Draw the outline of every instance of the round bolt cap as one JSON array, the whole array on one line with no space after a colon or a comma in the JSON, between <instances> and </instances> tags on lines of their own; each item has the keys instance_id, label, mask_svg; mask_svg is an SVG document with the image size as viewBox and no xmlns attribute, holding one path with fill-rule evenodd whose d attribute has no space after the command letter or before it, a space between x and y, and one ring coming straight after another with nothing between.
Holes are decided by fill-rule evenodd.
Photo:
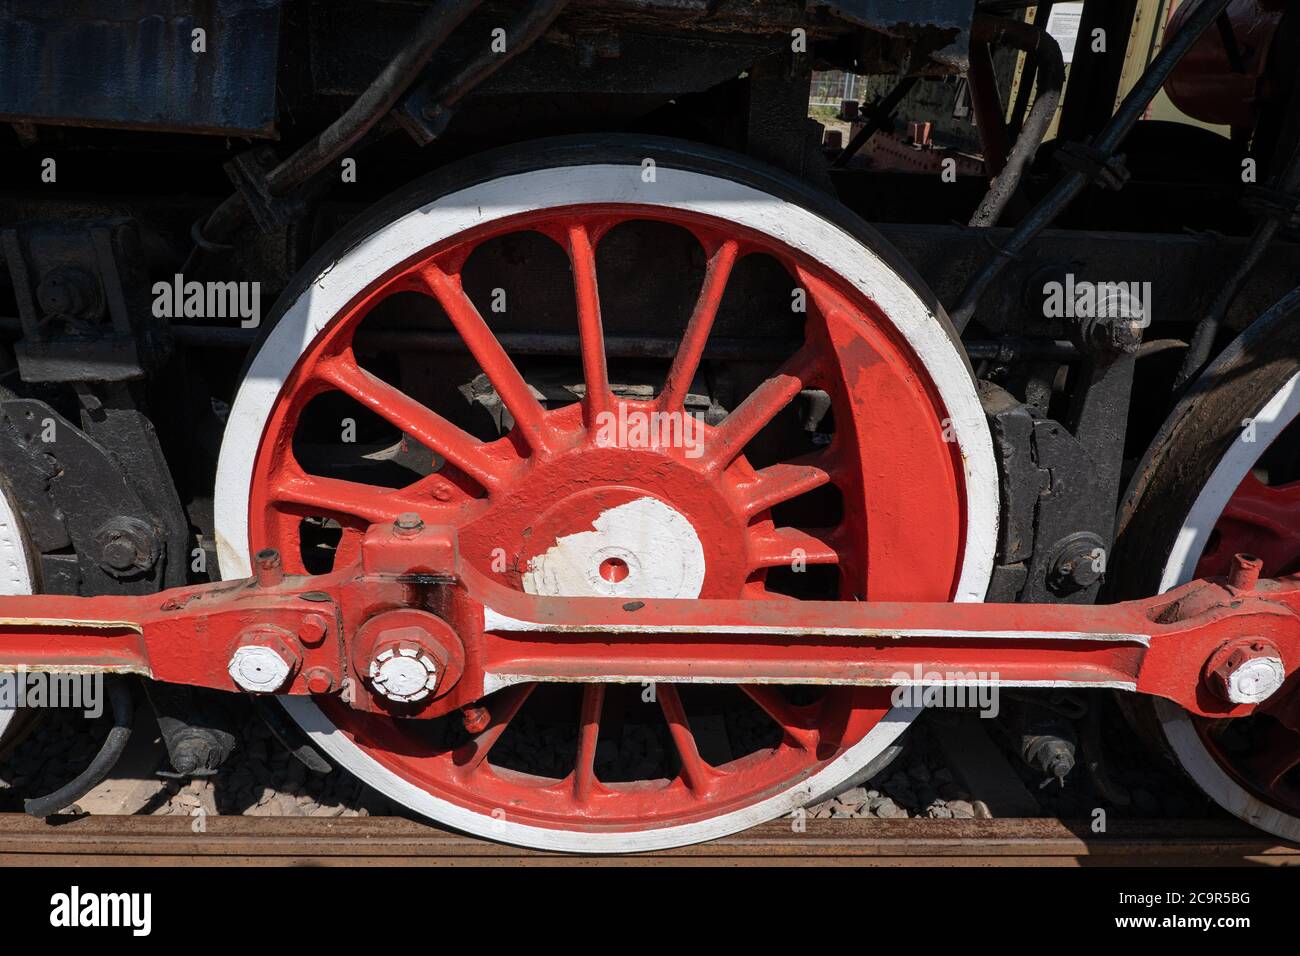
<instances>
[{"instance_id":1,"label":"round bolt cap","mask_svg":"<svg viewBox=\"0 0 1300 956\"><path fill-rule=\"evenodd\" d=\"M309 692L313 694L322 695L331 693L334 688L333 676L325 669L317 667L309 670L304 674Z\"/></svg>"},{"instance_id":2,"label":"round bolt cap","mask_svg":"<svg viewBox=\"0 0 1300 956\"><path fill-rule=\"evenodd\" d=\"M412 512L403 512L395 519L394 524L395 529L400 533L407 534L413 534L423 529L424 525L423 520L418 513Z\"/></svg>"},{"instance_id":3,"label":"round bolt cap","mask_svg":"<svg viewBox=\"0 0 1300 956\"><path fill-rule=\"evenodd\" d=\"M260 645L244 645L235 650L228 665L228 672L238 687L249 692L273 692L283 686L292 671L292 663L274 648Z\"/></svg>"},{"instance_id":4,"label":"round bolt cap","mask_svg":"<svg viewBox=\"0 0 1300 956\"><path fill-rule=\"evenodd\" d=\"M155 565L158 555L158 540L156 532L146 522L131 516L117 516L107 521L95 532L94 540L99 550L98 562L101 568L115 578L130 578L148 571Z\"/></svg>"},{"instance_id":5,"label":"round bolt cap","mask_svg":"<svg viewBox=\"0 0 1300 956\"><path fill-rule=\"evenodd\" d=\"M398 702L413 702L424 698L436 687L438 679L438 666L431 656L413 647L399 647L382 650L370 663L369 675L372 686L376 692L388 699Z\"/></svg>"},{"instance_id":6,"label":"round bolt cap","mask_svg":"<svg viewBox=\"0 0 1300 956\"><path fill-rule=\"evenodd\" d=\"M1285 671L1283 663L1278 657L1262 656L1246 660L1227 675L1225 681L1226 697L1233 704L1248 704L1259 703L1271 697L1282 685L1285 679Z\"/></svg>"},{"instance_id":7,"label":"round bolt cap","mask_svg":"<svg viewBox=\"0 0 1300 956\"><path fill-rule=\"evenodd\" d=\"M1092 586L1103 578L1105 559L1104 542L1096 535L1089 532L1078 532L1068 536L1056 544L1046 583L1053 592L1060 595L1068 595Z\"/></svg>"},{"instance_id":8,"label":"round bolt cap","mask_svg":"<svg viewBox=\"0 0 1300 956\"><path fill-rule=\"evenodd\" d=\"M491 715L487 708L482 706L469 706L462 709L462 719L465 731L476 736L487 728L491 722Z\"/></svg>"},{"instance_id":9,"label":"round bolt cap","mask_svg":"<svg viewBox=\"0 0 1300 956\"><path fill-rule=\"evenodd\" d=\"M131 571L141 560L139 553L135 545L124 537L116 537L104 544L102 553L103 563L117 571Z\"/></svg>"}]
</instances>

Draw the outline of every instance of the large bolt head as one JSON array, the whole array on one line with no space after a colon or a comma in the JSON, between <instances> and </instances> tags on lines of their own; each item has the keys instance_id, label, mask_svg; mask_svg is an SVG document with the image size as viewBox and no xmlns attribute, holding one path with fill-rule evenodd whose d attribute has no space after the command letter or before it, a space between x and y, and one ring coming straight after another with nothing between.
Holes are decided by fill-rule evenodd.
<instances>
[{"instance_id":1,"label":"large bolt head","mask_svg":"<svg viewBox=\"0 0 1300 956\"><path fill-rule=\"evenodd\" d=\"M280 642L270 640L260 643L245 643L235 649L228 664L228 671L234 683L244 691L258 693L269 693L280 689L288 680L297 662L291 653L284 647L274 646Z\"/></svg>"},{"instance_id":2,"label":"large bolt head","mask_svg":"<svg viewBox=\"0 0 1300 956\"><path fill-rule=\"evenodd\" d=\"M415 709L428 707L436 697L446 694L459 680L465 665L464 649L455 631L446 621L427 611L410 608L398 608L381 612L366 620L356 632L352 645L352 667L373 695L373 701L386 709L387 703L410 705Z\"/></svg>"},{"instance_id":3,"label":"large bolt head","mask_svg":"<svg viewBox=\"0 0 1300 956\"><path fill-rule=\"evenodd\" d=\"M371 662L369 669L370 682L375 691L386 698L398 702L413 702L424 698L436 688L439 675L438 665L432 656L417 647L408 645L397 645L382 649Z\"/></svg>"},{"instance_id":4,"label":"large bolt head","mask_svg":"<svg viewBox=\"0 0 1300 956\"><path fill-rule=\"evenodd\" d=\"M128 516L118 516L104 523L95 533L94 539L99 549L99 565L113 577L126 578L146 572L155 564L158 554L158 544L156 532L140 519Z\"/></svg>"},{"instance_id":5,"label":"large bolt head","mask_svg":"<svg viewBox=\"0 0 1300 956\"><path fill-rule=\"evenodd\" d=\"M1281 687L1286 675L1282 661L1275 657L1262 657L1247 662L1235 670L1229 677L1227 685L1227 696L1232 703L1259 703L1269 698Z\"/></svg>"},{"instance_id":6,"label":"large bolt head","mask_svg":"<svg viewBox=\"0 0 1300 956\"><path fill-rule=\"evenodd\" d=\"M123 572L132 570L139 561L139 553L134 544L122 537L115 537L105 543L102 552L103 563L114 570Z\"/></svg>"},{"instance_id":7,"label":"large bolt head","mask_svg":"<svg viewBox=\"0 0 1300 956\"><path fill-rule=\"evenodd\" d=\"M1233 704L1256 704L1265 701L1280 689L1286 678L1285 667L1277 648L1264 640L1231 643L1223 648L1211 658L1207 672L1208 681L1212 689L1223 699Z\"/></svg>"},{"instance_id":8,"label":"large bolt head","mask_svg":"<svg viewBox=\"0 0 1300 956\"><path fill-rule=\"evenodd\" d=\"M1047 576L1047 584L1054 593L1068 595L1092 586L1102 579L1105 560L1104 543L1098 536L1089 532L1081 532L1070 535L1057 544L1055 554Z\"/></svg>"}]
</instances>

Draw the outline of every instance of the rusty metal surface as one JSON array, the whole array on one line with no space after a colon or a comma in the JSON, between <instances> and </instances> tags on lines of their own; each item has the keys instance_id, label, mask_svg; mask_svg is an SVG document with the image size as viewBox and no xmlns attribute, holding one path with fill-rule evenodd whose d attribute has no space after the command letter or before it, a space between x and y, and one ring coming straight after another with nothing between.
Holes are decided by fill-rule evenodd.
<instances>
[{"instance_id":1,"label":"rusty metal surface","mask_svg":"<svg viewBox=\"0 0 1300 956\"><path fill-rule=\"evenodd\" d=\"M839 0L825 5L833 15L887 35L913 41L925 56L917 58L917 65L924 64L926 56L936 68L958 72L966 71L969 63L970 30L975 6L972 0L912 0L906 4L890 0Z\"/></svg>"},{"instance_id":2,"label":"rusty metal surface","mask_svg":"<svg viewBox=\"0 0 1300 956\"><path fill-rule=\"evenodd\" d=\"M499 865L644 866L736 865L989 866L1165 866L1300 865L1300 849L1230 821L1113 821L1106 834L1092 834L1087 824L1048 819L944 820L807 820L804 832L796 832L789 820L780 820L706 844L628 856L563 855L496 844L400 818L329 819L257 817L212 817L203 833L193 833L191 818L90 816L49 823L18 814L0 815L0 866L57 866L80 865L139 866L174 864L217 867L261 865L364 866Z\"/></svg>"},{"instance_id":3,"label":"rusty metal surface","mask_svg":"<svg viewBox=\"0 0 1300 956\"><path fill-rule=\"evenodd\" d=\"M109 5L88 0L1 0L0 5L0 119L31 123L264 136L273 134L281 0L137 0ZM205 52L193 52L192 30L206 30Z\"/></svg>"}]
</instances>

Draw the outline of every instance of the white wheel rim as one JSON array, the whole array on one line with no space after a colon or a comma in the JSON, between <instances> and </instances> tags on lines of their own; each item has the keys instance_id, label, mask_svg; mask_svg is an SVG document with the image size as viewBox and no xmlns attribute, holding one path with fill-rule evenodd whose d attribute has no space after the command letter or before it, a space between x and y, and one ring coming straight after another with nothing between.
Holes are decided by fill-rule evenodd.
<instances>
[{"instance_id":1,"label":"white wheel rim","mask_svg":"<svg viewBox=\"0 0 1300 956\"><path fill-rule=\"evenodd\" d=\"M1229 500L1265 449L1300 415L1300 372L1274 394L1254 418L1256 441L1249 443L1240 440L1233 442L1202 489L1182 525L1163 571L1161 592L1191 580L1210 535ZM1166 699L1155 698L1155 706L1165 737L1184 769L1207 795L1231 814L1263 830L1291 840L1300 840L1300 819L1259 800L1234 780L1211 754L1186 711Z\"/></svg>"},{"instance_id":2,"label":"white wheel rim","mask_svg":"<svg viewBox=\"0 0 1300 956\"><path fill-rule=\"evenodd\" d=\"M0 595L20 595L33 593L33 577L22 524L17 507L4 483L0 480ZM0 741L18 713L15 708L0 705ZM9 675L0 674L0 681L13 680Z\"/></svg>"},{"instance_id":3,"label":"white wheel rim","mask_svg":"<svg viewBox=\"0 0 1300 956\"><path fill-rule=\"evenodd\" d=\"M982 601L992 569L998 520L997 472L985 416L963 357L934 312L887 263L843 229L803 207L741 183L697 172L658 167L654 182L645 182L640 165L594 165L545 169L493 179L434 200L369 235L323 271L285 313L254 358L229 414L219 460L214 508L220 570L225 579L249 576L248 509L254 463L269 416L284 382L302 354L342 308L377 277L410 258L414 252L484 224L540 210L592 204L642 205L691 211L763 233L825 264L877 304L928 370L950 419L965 471L966 535L961 573L953 600ZM733 833L795 809L814 796L832 791L892 744L919 711L896 707L859 742L793 788L757 804L699 822L633 832L573 832L526 825L479 814L425 792L387 770L335 728L310 698L283 698L285 708L325 752L372 787L410 809L478 836L545 849L591 852L623 852L680 846Z\"/></svg>"}]
</instances>

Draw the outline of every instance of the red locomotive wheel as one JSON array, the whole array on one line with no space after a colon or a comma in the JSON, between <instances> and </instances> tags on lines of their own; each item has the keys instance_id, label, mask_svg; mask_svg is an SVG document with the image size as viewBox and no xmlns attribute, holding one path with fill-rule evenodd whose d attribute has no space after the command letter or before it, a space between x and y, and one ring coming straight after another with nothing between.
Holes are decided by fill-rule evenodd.
<instances>
[{"instance_id":1,"label":"red locomotive wheel","mask_svg":"<svg viewBox=\"0 0 1300 956\"><path fill-rule=\"evenodd\" d=\"M36 581L23 520L17 502L4 481L0 478L0 595L34 594ZM11 684L0 697L0 756L7 752L36 718L36 711L9 705L10 700L16 700L16 686ZM15 675L0 674L0 681L15 681Z\"/></svg>"},{"instance_id":2,"label":"red locomotive wheel","mask_svg":"<svg viewBox=\"0 0 1300 956\"><path fill-rule=\"evenodd\" d=\"M1300 572L1300 389L1300 334L1293 319L1300 297L1288 296L1225 351L1169 419L1140 470L1124 512L1126 520L1118 545L1123 564L1117 568L1132 593L1163 591L1196 577L1225 575L1235 553L1253 554L1263 560L1262 575L1278 576ZM1208 796L1244 821L1285 838L1300 839L1300 732L1296 731L1300 689L1292 679L1246 719L1216 720L1193 716L1169 702L1156 699L1151 708L1176 759Z\"/></svg>"},{"instance_id":3,"label":"red locomotive wheel","mask_svg":"<svg viewBox=\"0 0 1300 956\"><path fill-rule=\"evenodd\" d=\"M879 238L825 198L713 154L664 142L612 144L602 152L563 142L474 163L473 172L418 185L393 208L379 209L309 266L255 357L230 415L219 469L216 507L223 575L246 574L249 550L277 547L291 572L351 561L366 527L406 512L458 528L463 558L517 588L541 594L774 599L980 600L988 579L996 520L996 485L990 443L968 369L941 314L912 287ZM888 691L832 688L527 684L492 693L470 712L432 720L402 720L356 712L337 699L285 700L290 712L336 760L399 802L459 828L520 844L567 850L616 851L680 845L743 829L843 785L889 747L913 714L890 706ZM461 348L459 359L426 353L387 366L373 343L413 314ZM680 263L700 262L700 278L619 264L616 249L636 231L685 244ZM672 283L689 286L680 329L639 327L628 313ZM543 300L562 302L573 352L559 364L536 357ZM351 463L329 460L321 434L351 420L359 436ZM479 268L487 249L525 266L529 292ZM759 268L780 294L763 311L744 287ZM752 374L775 320L787 354ZM738 374L729 381L708 349L725 335ZM672 348L647 356L629 340L672 333Z\"/></svg>"}]
</instances>

